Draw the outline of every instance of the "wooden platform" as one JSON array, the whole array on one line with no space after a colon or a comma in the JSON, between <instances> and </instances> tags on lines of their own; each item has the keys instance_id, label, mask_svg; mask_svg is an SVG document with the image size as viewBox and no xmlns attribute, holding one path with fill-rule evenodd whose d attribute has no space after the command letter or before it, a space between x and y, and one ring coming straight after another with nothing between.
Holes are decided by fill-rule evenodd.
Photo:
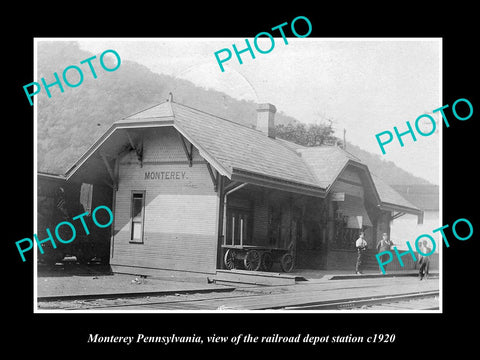
<instances>
[{"instance_id":1,"label":"wooden platform","mask_svg":"<svg viewBox=\"0 0 480 360\"><path fill-rule=\"evenodd\" d=\"M217 283L234 283L258 285L294 285L298 281L305 281L306 279L300 276L290 275L286 273L279 273L256 271L251 271L236 269L231 270L217 270L214 280Z\"/></svg>"}]
</instances>

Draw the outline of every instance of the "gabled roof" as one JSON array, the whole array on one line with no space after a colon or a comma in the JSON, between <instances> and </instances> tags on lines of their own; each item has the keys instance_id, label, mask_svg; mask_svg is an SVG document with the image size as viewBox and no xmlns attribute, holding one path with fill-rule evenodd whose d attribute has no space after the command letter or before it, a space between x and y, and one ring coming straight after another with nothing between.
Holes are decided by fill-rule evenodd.
<instances>
[{"instance_id":1,"label":"gabled roof","mask_svg":"<svg viewBox=\"0 0 480 360\"><path fill-rule=\"evenodd\" d=\"M304 162L300 161L300 156L290 149L281 144L278 140L270 138L260 131L208 114L180 104L171 103L175 116L175 125L202 144L203 149L214 157L233 173L237 170L312 186L318 186L315 178Z\"/></svg>"},{"instance_id":2,"label":"gabled roof","mask_svg":"<svg viewBox=\"0 0 480 360\"><path fill-rule=\"evenodd\" d=\"M174 116L173 110L171 106L171 102L167 101L160 104L151 107L133 114L119 121L127 122L132 121L137 121L146 120L150 119L159 120L163 118L170 119Z\"/></svg>"},{"instance_id":3,"label":"gabled roof","mask_svg":"<svg viewBox=\"0 0 480 360\"><path fill-rule=\"evenodd\" d=\"M398 204L402 209L415 213L420 211L378 178L371 176L366 165L353 155L335 146L305 147L280 139L274 139L255 129L169 100L115 122L106 132L67 172L67 180L77 172L86 175L91 172L100 172L104 175L112 172L108 165L108 155L113 156L125 150L132 141L131 130L137 130L151 127L168 126L174 127L182 136L198 149L199 153L221 174L232 180L244 181L267 186L272 184L281 185L283 189L290 191L305 192L312 195L324 197L335 181L348 164L361 169L363 177L377 200L388 205Z\"/></svg>"},{"instance_id":4,"label":"gabled roof","mask_svg":"<svg viewBox=\"0 0 480 360\"><path fill-rule=\"evenodd\" d=\"M363 169L365 182L370 186L373 196L377 197L383 208L390 211L392 206L398 210L402 209L408 212L413 212L417 213L419 209L407 200L375 174L369 171L367 166L357 157L337 146L322 146L318 147L309 147L296 150L302 155L302 159L307 163L312 171L315 175L320 186L324 187L328 191L344 169L350 164L358 168Z\"/></svg>"},{"instance_id":5,"label":"gabled roof","mask_svg":"<svg viewBox=\"0 0 480 360\"><path fill-rule=\"evenodd\" d=\"M201 155L215 166L220 173L231 179L247 178L252 179L256 177L262 181L281 182L286 186L298 186L306 188L319 195L323 194L323 189L319 187L315 177L293 148L285 144L285 140L268 138L261 131L172 101L167 101L116 122L115 126L122 127L135 125L140 126L152 126L156 124L172 124L182 135L198 149Z\"/></svg>"},{"instance_id":6,"label":"gabled roof","mask_svg":"<svg viewBox=\"0 0 480 360\"><path fill-rule=\"evenodd\" d=\"M356 157L342 149L336 146L321 146L317 147L307 147L296 150L301 156L304 162L307 163L310 168L315 175L320 186L326 189L330 187L334 182L346 165L351 161L361 164L361 161Z\"/></svg>"},{"instance_id":7,"label":"gabled roof","mask_svg":"<svg viewBox=\"0 0 480 360\"><path fill-rule=\"evenodd\" d=\"M416 184L414 185L390 185L396 191L405 199L419 208L425 211L439 211L439 199L440 193L438 185L428 184Z\"/></svg>"},{"instance_id":8,"label":"gabled roof","mask_svg":"<svg viewBox=\"0 0 480 360\"><path fill-rule=\"evenodd\" d=\"M384 208L389 210L395 208L395 210L400 211L403 209L407 212L412 209L416 209L420 211L417 207L408 201L390 186L377 176L375 174L371 173L375 186L378 192Z\"/></svg>"}]
</instances>

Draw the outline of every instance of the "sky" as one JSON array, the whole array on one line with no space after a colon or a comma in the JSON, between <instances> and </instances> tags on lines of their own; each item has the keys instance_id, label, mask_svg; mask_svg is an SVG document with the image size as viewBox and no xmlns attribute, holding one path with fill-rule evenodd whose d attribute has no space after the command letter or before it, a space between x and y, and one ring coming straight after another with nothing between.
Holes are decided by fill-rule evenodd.
<instances>
[{"instance_id":1,"label":"sky","mask_svg":"<svg viewBox=\"0 0 480 360\"><path fill-rule=\"evenodd\" d=\"M281 38L274 38L273 50L265 54L259 53L253 45L253 39L249 39L255 55L255 59L247 52L241 54L243 64L239 63L232 48L234 43L240 51L246 47L245 38L175 38L79 39L80 48L99 54L107 49L114 49L123 60L130 60L140 63L155 72L174 76L188 80L199 86L224 92L237 99L252 100L259 103L268 102L274 104L278 111L294 117L305 123L319 123L331 120L337 136L341 138L345 128L347 141L380 156L406 170L435 184L440 184L442 120L434 114L438 131L428 137L416 134L417 142L408 135L402 137L405 144L402 148L397 139L385 146L386 154L382 153L374 135L387 130L392 132L395 125L401 133L407 130L407 120L414 127L416 118L441 107L441 64L442 44L440 38L353 38L287 38L288 44ZM223 64L225 71L221 72L214 53L227 47L232 53L232 58ZM268 50L272 45L268 37L260 37L258 43L259 49ZM428 133L432 125L422 120L423 132ZM225 51L218 56L227 56Z\"/></svg>"}]
</instances>

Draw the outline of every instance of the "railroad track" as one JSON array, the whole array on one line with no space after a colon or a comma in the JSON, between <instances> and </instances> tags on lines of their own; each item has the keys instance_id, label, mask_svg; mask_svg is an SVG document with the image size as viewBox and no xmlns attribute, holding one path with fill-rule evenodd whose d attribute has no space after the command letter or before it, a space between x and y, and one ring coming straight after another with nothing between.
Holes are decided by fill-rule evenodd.
<instances>
[{"instance_id":1,"label":"railroad track","mask_svg":"<svg viewBox=\"0 0 480 360\"><path fill-rule=\"evenodd\" d=\"M382 295L330 300L303 302L295 303L289 302L272 306L263 300L264 295L260 294L239 295L203 297L195 299L174 299L168 300L164 298L134 299L123 299L119 302L105 299L94 302L84 302L80 309L101 310L101 309L118 310L220 310L343 310L356 310L360 309L373 310L435 310L439 308L438 303L439 290L434 290L426 291L388 295ZM62 309L69 310L75 310L75 308L67 305ZM265 305L260 305L263 301Z\"/></svg>"},{"instance_id":2,"label":"railroad track","mask_svg":"<svg viewBox=\"0 0 480 360\"><path fill-rule=\"evenodd\" d=\"M433 291L429 291L414 293L387 296L369 297L336 301L331 301L305 304L301 304L297 306L291 306L280 308L283 310L347 310L368 309L374 307L381 310L383 306L389 309L397 307L399 309L404 307L416 310L439 310L438 302L439 290L435 290ZM412 302L416 302L413 307L405 305ZM433 300L428 302L418 300L428 299Z\"/></svg>"}]
</instances>

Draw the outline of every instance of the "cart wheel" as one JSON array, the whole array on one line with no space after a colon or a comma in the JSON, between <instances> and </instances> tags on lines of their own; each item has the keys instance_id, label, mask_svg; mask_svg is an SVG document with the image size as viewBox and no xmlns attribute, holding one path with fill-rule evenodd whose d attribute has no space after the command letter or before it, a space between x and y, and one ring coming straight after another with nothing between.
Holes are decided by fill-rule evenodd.
<instances>
[{"instance_id":1,"label":"cart wheel","mask_svg":"<svg viewBox=\"0 0 480 360\"><path fill-rule=\"evenodd\" d=\"M291 272L294 266L293 256L291 254L287 253L286 253L281 257L280 262L281 267L284 272Z\"/></svg>"},{"instance_id":2,"label":"cart wheel","mask_svg":"<svg viewBox=\"0 0 480 360\"><path fill-rule=\"evenodd\" d=\"M234 269L235 267L235 262L236 254L235 250L231 249L228 249L225 254L224 257L224 263L227 269L230 270Z\"/></svg>"},{"instance_id":3,"label":"cart wheel","mask_svg":"<svg viewBox=\"0 0 480 360\"><path fill-rule=\"evenodd\" d=\"M244 259L244 263L245 269L252 271L256 271L260 268L261 262L261 258L260 253L256 250L249 250L246 254L245 258Z\"/></svg>"},{"instance_id":4,"label":"cart wheel","mask_svg":"<svg viewBox=\"0 0 480 360\"><path fill-rule=\"evenodd\" d=\"M261 255L261 259L262 269L265 271L270 271L273 265L273 258L271 253L269 252L265 252Z\"/></svg>"}]
</instances>

